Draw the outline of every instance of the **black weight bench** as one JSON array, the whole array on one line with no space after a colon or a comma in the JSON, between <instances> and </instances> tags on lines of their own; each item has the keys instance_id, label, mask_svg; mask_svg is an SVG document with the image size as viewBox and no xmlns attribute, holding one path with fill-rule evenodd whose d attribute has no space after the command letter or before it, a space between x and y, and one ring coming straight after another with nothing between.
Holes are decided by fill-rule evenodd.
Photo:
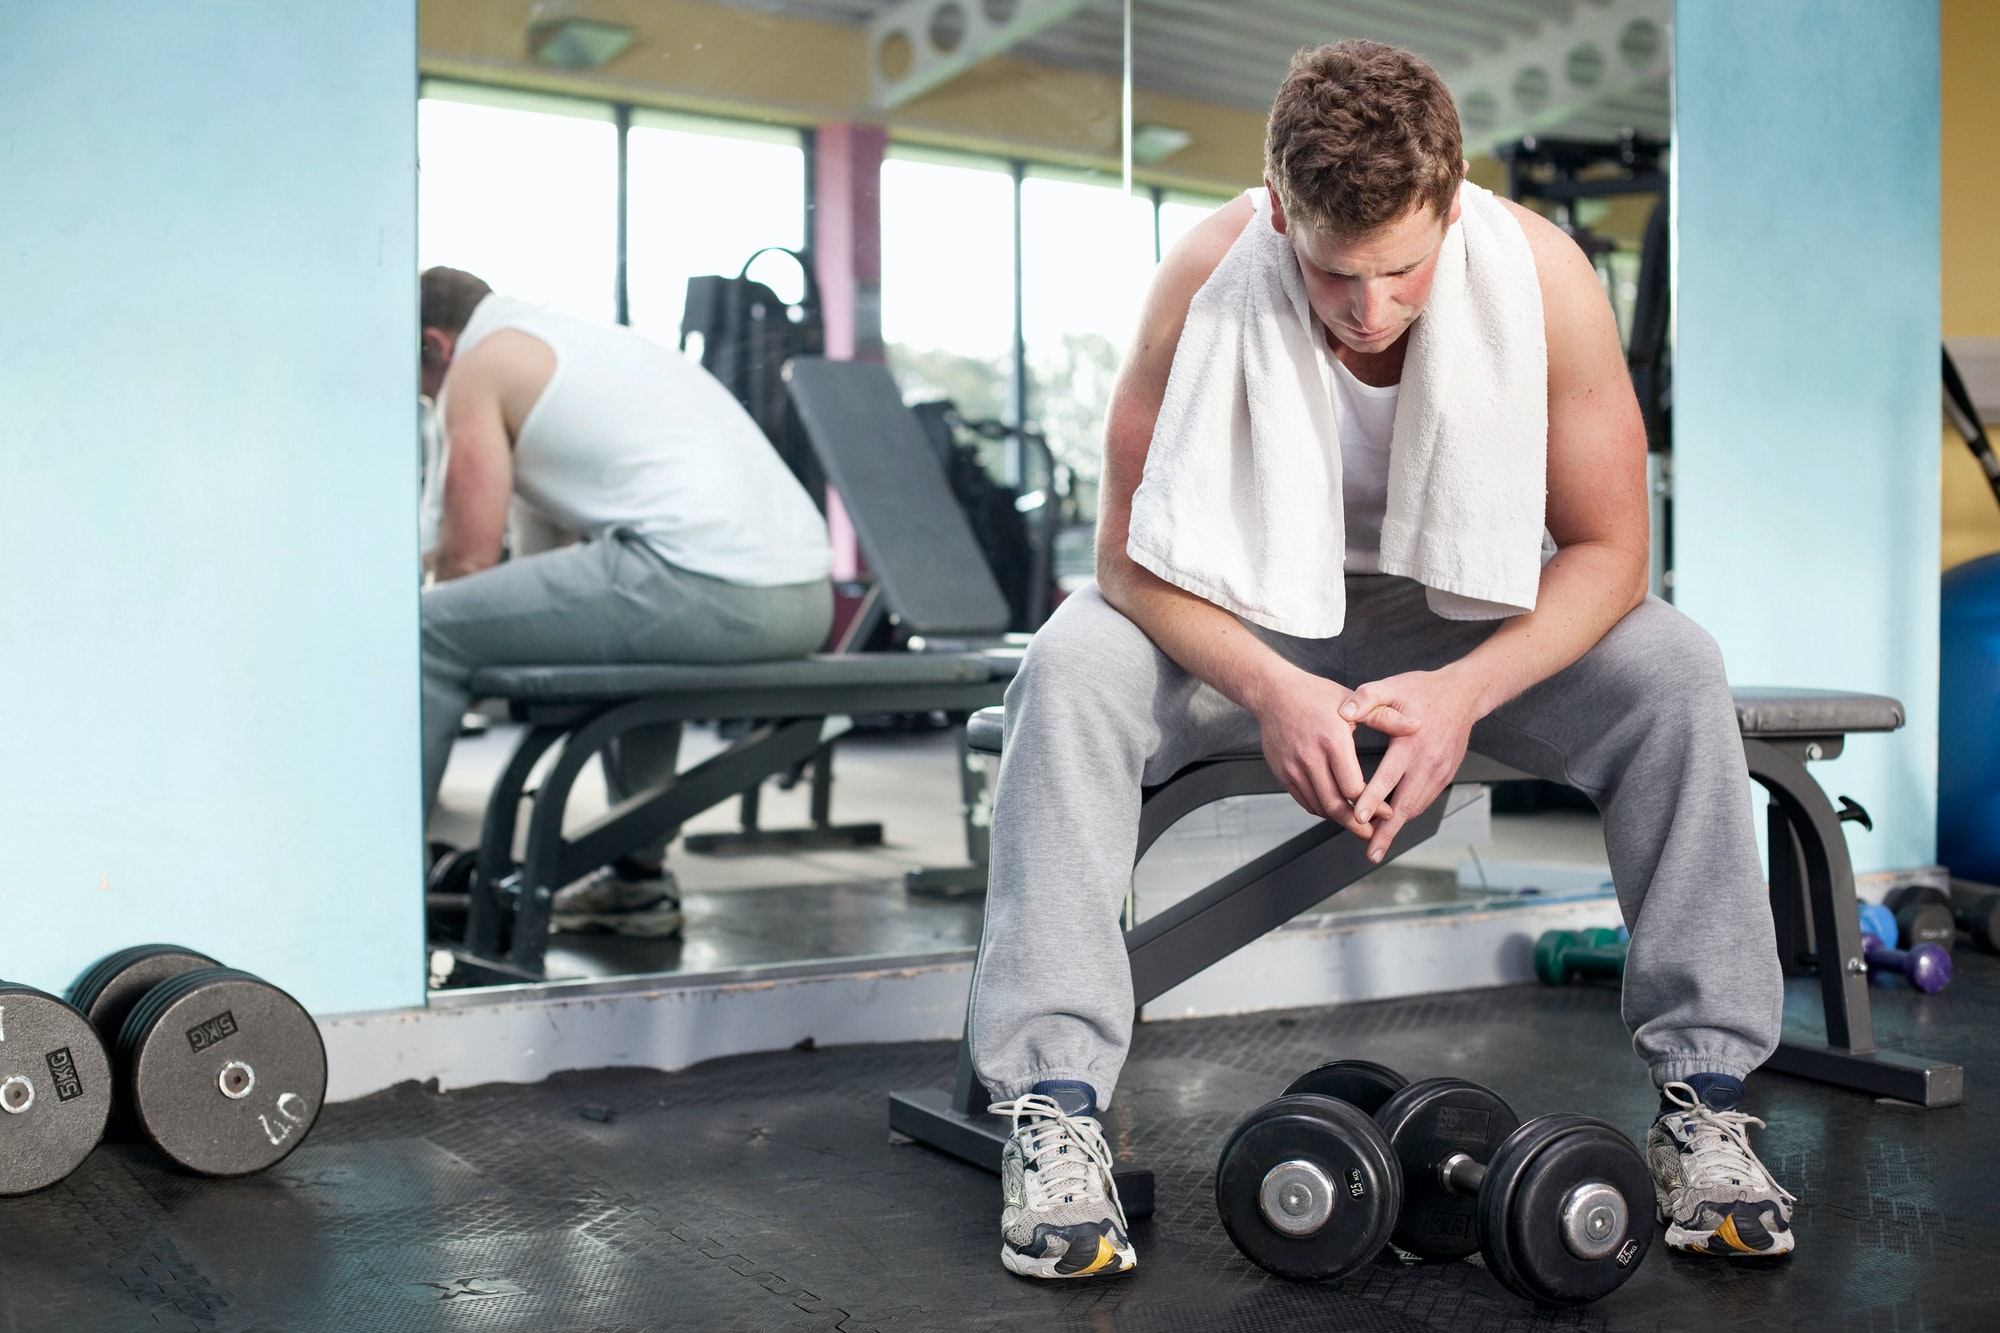
<instances>
[{"instance_id":1,"label":"black weight bench","mask_svg":"<svg viewBox=\"0 0 2000 1333\"><path fill-rule=\"evenodd\" d=\"M454 975L473 984L542 980L554 891L732 797L742 800L742 832L706 836L710 851L880 842L880 826L837 828L830 822L832 744L857 715L941 712L958 718L1000 702L1021 650L1004 646L1009 609L915 417L882 366L803 358L790 365L787 383L804 432L852 522L874 580L836 651L798 660L728 665L495 666L475 674L474 696L507 701L511 716L529 725L487 801L469 894L466 939L456 951ZM570 837L561 832L565 807L579 772L607 743L636 728L682 720L748 721L749 731L705 762L625 801ZM801 829L764 829L757 825L757 794L765 778L812 769L812 824ZM959 651L861 651L885 621L912 637L953 643ZM512 856L521 804L538 761L560 743L560 750L535 792L522 859Z\"/></svg>"},{"instance_id":2,"label":"black weight bench","mask_svg":"<svg viewBox=\"0 0 2000 1333\"><path fill-rule=\"evenodd\" d=\"M1750 776L1769 792L1770 883L1780 954L1789 973L1817 967L1826 1021L1826 1041L1788 1036L1763 1068L1929 1107L1955 1105L1963 1098L1960 1066L1879 1049L1874 1042L1851 864L1840 823L1867 815L1845 797L1837 810L1804 765L1839 755L1848 733L1893 731L1905 723L1902 706L1888 697L1822 691L1746 688L1733 691ZM1364 843L1324 820L1126 931L1136 1005L1143 1005L1378 868L1366 860ZM954 1089L894 1092L890 1097L890 1129L996 1172L1010 1123L986 1111L990 1099L972 1071L969 1050L962 1042ZM1259 754L1230 754L1198 761L1144 792L1135 862L1181 816L1223 797L1285 790ZM1116 1173L1127 1215L1144 1216L1153 1209L1152 1173L1123 1165ZM989 756L1001 753L1002 709L988 708L970 718L966 735L970 749ZM1388 856L1392 859L1437 831L1445 802L1440 800L1401 831ZM1453 781L1492 782L1529 776L1470 752ZM1365 730L1356 736L1363 769L1372 774L1387 739Z\"/></svg>"},{"instance_id":3,"label":"black weight bench","mask_svg":"<svg viewBox=\"0 0 2000 1333\"><path fill-rule=\"evenodd\" d=\"M475 694L509 700L511 716L529 725L487 801L469 906L466 940L456 959L466 975L489 981L540 980L554 891L712 807L818 755L849 727L855 714L940 711L964 715L1000 699L1017 659L998 651L990 654L824 654L802 660L719 666L497 667L476 674ZM667 782L631 796L580 831L565 836L562 826L569 795L585 763L611 740L631 729L668 722L715 718L756 719L754 726L724 750ZM542 756L560 742L562 749L534 792L523 858L516 864L511 853L526 785ZM827 788L814 787L814 824L827 823Z\"/></svg>"}]
</instances>

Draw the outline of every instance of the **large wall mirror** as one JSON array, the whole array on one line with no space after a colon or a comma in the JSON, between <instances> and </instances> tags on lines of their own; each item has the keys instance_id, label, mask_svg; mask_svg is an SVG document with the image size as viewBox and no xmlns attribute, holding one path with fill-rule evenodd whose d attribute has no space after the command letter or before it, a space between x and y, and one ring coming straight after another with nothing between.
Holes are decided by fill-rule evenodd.
<instances>
[{"instance_id":1,"label":"large wall mirror","mask_svg":"<svg viewBox=\"0 0 2000 1333\"><path fill-rule=\"evenodd\" d=\"M1661 505L1668 489L1667 184L1671 169L1670 0L1416 0L1398 5L1287 0L421 0L419 263L473 273L498 296L596 327L617 327L711 373L740 398L825 524L834 610L820 649L907 653L939 647L885 604L868 550L884 504L844 495L778 398L752 404L721 340L788 333L770 345L882 366L920 428L946 496L1007 606L989 641L1026 633L1090 576L1105 408L1155 266L1190 228L1262 177L1263 116L1295 50L1327 41L1366 37L1415 50L1445 77L1461 111L1473 181L1539 208L1570 230L1598 266L1653 418ZM434 867L428 893L433 986L454 990L538 977L566 983L968 950L980 930L978 786L966 784L957 708L843 714L836 742L722 788L680 825L660 875L645 855L584 876L623 876L658 930L624 930L577 905L576 882L529 883L530 798L498 836L494 792L532 728L507 701L469 693L427 823ZM467 937L474 898L499 895L509 914L541 888L557 921L535 968L481 968L501 944ZM428 409L416 454L425 549L437 549L452 499L452 426ZM577 537L550 520L546 493L518 480L498 549L508 564L539 559ZM682 718L674 760L685 776L769 721L752 714ZM576 840L645 794L606 783L595 760L576 775L562 819ZM710 296L751 291L762 332L715 323ZM626 636L595 659L623 666L646 657ZM512 790L535 790L558 765L559 744ZM534 395L506 429L534 433ZM1655 584L1669 586L1671 557L1661 542ZM577 487L603 482L579 456Z\"/></svg>"}]
</instances>

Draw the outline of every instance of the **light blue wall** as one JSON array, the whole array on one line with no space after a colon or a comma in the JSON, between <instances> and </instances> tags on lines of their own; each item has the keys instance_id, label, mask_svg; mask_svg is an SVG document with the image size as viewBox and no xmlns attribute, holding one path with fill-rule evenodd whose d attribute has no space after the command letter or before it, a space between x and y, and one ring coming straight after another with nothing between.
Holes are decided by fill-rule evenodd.
<instances>
[{"instance_id":1,"label":"light blue wall","mask_svg":"<svg viewBox=\"0 0 2000 1333\"><path fill-rule=\"evenodd\" d=\"M275 980L321 1013L422 1001L414 455L414 0L0 0L0 665L0 976L60 990L87 961L115 947L162 938L186 943Z\"/></svg>"},{"instance_id":2,"label":"light blue wall","mask_svg":"<svg viewBox=\"0 0 2000 1333\"><path fill-rule=\"evenodd\" d=\"M1852 795L1874 814L1875 833L1848 828L1858 870L1910 867L1934 861L1939 503L1939 32L1936 0L1680 0L1676 10L1677 330L1674 439L1676 603L1719 638L1734 682L1855 689L1903 699L1910 724L1896 736L1855 738L1842 760L1816 768L1828 791Z\"/></svg>"}]
</instances>

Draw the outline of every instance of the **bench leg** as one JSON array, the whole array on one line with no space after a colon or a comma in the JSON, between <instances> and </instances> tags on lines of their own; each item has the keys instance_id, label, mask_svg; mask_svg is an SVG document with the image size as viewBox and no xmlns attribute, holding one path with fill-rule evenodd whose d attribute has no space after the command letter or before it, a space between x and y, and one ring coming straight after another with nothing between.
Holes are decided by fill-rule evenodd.
<instances>
[{"instance_id":1,"label":"bench leg","mask_svg":"<svg viewBox=\"0 0 2000 1333\"><path fill-rule=\"evenodd\" d=\"M538 979L539 975L516 968L509 959L521 878L513 859L513 844L526 784L541 757L569 731L565 726L536 726L523 735L487 800L475 870L471 881L465 942L456 953L455 973L460 981L472 984L499 984Z\"/></svg>"},{"instance_id":2,"label":"bench leg","mask_svg":"<svg viewBox=\"0 0 2000 1333\"><path fill-rule=\"evenodd\" d=\"M1011 1118L988 1113L990 1098L972 1070L968 1041L961 1041L953 1091L931 1088L891 1093L889 1119L891 1132L928 1145L975 1166L996 1173L1000 1170L1002 1150L1011 1130ZM1128 1219L1151 1217L1155 1204L1155 1177L1149 1169L1118 1165L1113 1170L1114 1183Z\"/></svg>"},{"instance_id":3,"label":"bench leg","mask_svg":"<svg viewBox=\"0 0 2000 1333\"><path fill-rule=\"evenodd\" d=\"M563 816L575 781L588 760L625 731L674 718L669 703L642 701L612 706L575 724L536 727L524 738L489 800L465 948L456 952L463 977L478 984L542 979L554 891L778 771L809 757L824 744L829 720L816 718L764 724L725 751L659 785L634 794L571 836L563 835ZM559 739L566 742L534 797L523 861L516 867L510 851L527 778L545 752Z\"/></svg>"},{"instance_id":4,"label":"bench leg","mask_svg":"<svg viewBox=\"0 0 2000 1333\"><path fill-rule=\"evenodd\" d=\"M985 893L987 882L992 807L985 758L968 747L965 726L961 718L957 733L962 818L965 832L968 862L964 866L914 867L905 873L905 891L910 894L946 898Z\"/></svg>"},{"instance_id":5,"label":"bench leg","mask_svg":"<svg viewBox=\"0 0 2000 1333\"><path fill-rule=\"evenodd\" d=\"M1826 1025L1825 1041L1787 1036L1765 1065L1765 1069L1930 1107L1958 1105L1963 1097L1963 1068L1946 1062L1879 1050L1874 1039L1866 970L1862 955L1853 874L1837 812L1800 758L1769 742L1746 738L1745 748L1751 776L1768 790L1788 829L1771 848L1774 908L1779 914L1781 951L1789 932L1794 950L1803 932L1796 917L1794 886L1802 880L1810 907L1812 950L1819 979Z\"/></svg>"}]
</instances>

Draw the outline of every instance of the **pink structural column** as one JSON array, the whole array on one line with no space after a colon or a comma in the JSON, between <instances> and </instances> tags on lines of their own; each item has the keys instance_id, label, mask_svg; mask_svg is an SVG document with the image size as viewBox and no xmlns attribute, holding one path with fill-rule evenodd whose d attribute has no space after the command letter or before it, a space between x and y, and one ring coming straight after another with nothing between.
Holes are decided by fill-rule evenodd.
<instances>
[{"instance_id":1,"label":"pink structural column","mask_svg":"<svg viewBox=\"0 0 2000 1333\"><path fill-rule=\"evenodd\" d=\"M845 123L820 126L814 136L811 249L822 297L828 358L880 362L884 359L881 329L880 169L886 146L886 132L878 126ZM828 490L828 518L833 547L833 577L839 581L855 580L864 572L856 536L836 493Z\"/></svg>"}]
</instances>

